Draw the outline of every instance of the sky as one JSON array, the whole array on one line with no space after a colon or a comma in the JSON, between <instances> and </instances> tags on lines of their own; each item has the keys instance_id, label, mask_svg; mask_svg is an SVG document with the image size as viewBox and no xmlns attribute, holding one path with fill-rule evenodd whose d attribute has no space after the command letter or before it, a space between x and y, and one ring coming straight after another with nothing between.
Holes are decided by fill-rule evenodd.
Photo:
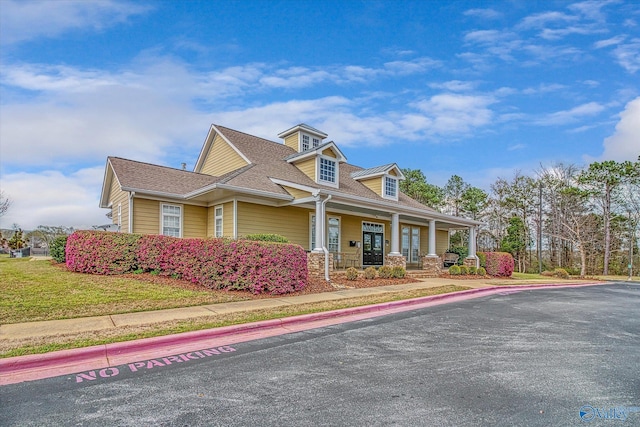
<instances>
[{"instance_id":1,"label":"sky","mask_svg":"<svg viewBox=\"0 0 640 427\"><path fill-rule=\"evenodd\" d=\"M517 172L533 176L538 169L561 163L583 166L598 160L635 161L640 154L640 1L372 1L340 0L148 1L0 1L0 190L13 202L8 212L0 218L0 229L17 225L27 230L43 225L85 228L110 222L98 204L108 155L179 168L183 162L192 170L211 124L217 124L279 142L277 134L302 122L328 133L352 164L367 168L394 162L401 168L421 169L429 183L442 186L454 175L487 192L498 177L509 179Z\"/></svg>"}]
</instances>

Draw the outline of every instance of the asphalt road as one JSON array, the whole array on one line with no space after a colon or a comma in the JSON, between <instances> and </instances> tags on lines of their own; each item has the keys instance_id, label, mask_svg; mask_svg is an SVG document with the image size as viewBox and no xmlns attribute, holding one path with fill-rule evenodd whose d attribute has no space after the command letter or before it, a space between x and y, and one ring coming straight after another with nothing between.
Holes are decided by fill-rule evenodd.
<instances>
[{"instance_id":1,"label":"asphalt road","mask_svg":"<svg viewBox=\"0 0 640 427\"><path fill-rule=\"evenodd\" d=\"M107 369L0 387L0 425L5 426L380 426L501 426L640 425L640 384L640 284L620 283L602 286L510 292L376 318L179 355L173 355Z\"/></svg>"}]
</instances>

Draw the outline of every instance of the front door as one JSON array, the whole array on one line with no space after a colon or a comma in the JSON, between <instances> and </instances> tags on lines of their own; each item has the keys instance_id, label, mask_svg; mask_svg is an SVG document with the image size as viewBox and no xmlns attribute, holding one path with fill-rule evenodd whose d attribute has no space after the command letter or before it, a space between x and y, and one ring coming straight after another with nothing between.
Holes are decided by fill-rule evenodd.
<instances>
[{"instance_id":1,"label":"front door","mask_svg":"<svg viewBox=\"0 0 640 427\"><path fill-rule=\"evenodd\" d=\"M367 266L376 265L383 265L383 234L369 231L363 231L363 265Z\"/></svg>"}]
</instances>

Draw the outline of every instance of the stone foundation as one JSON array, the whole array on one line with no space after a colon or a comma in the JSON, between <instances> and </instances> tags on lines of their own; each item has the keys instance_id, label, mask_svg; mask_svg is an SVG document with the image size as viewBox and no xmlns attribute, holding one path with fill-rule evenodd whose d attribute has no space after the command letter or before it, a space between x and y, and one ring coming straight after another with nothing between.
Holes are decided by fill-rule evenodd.
<instances>
[{"instance_id":1,"label":"stone foundation","mask_svg":"<svg viewBox=\"0 0 640 427\"><path fill-rule=\"evenodd\" d=\"M465 257L463 264L468 267L475 267L479 266L478 263L478 258L476 257L467 257L466 259Z\"/></svg>"},{"instance_id":2,"label":"stone foundation","mask_svg":"<svg viewBox=\"0 0 640 427\"><path fill-rule=\"evenodd\" d=\"M310 277L315 277L324 278L325 274L325 254L322 252L308 252L307 257L308 273ZM333 271L333 254L329 252L328 256L329 260L329 273L331 274Z\"/></svg>"},{"instance_id":3,"label":"stone foundation","mask_svg":"<svg viewBox=\"0 0 640 427\"><path fill-rule=\"evenodd\" d=\"M403 267L406 271L406 261L403 255L386 255L385 258L385 265L390 267L392 268L398 266Z\"/></svg>"},{"instance_id":4,"label":"stone foundation","mask_svg":"<svg viewBox=\"0 0 640 427\"><path fill-rule=\"evenodd\" d=\"M440 275L442 271L443 265L442 259L438 256L432 256L426 255L422 257L422 269L425 274L433 275L431 276L436 277Z\"/></svg>"}]
</instances>

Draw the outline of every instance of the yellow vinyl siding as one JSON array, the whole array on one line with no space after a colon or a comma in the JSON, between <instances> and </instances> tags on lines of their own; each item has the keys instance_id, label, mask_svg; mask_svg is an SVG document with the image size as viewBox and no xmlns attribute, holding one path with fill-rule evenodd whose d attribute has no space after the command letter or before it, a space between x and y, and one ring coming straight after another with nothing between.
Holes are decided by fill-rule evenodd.
<instances>
[{"instance_id":1,"label":"yellow vinyl siding","mask_svg":"<svg viewBox=\"0 0 640 427\"><path fill-rule=\"evenodd\" d=\"M248 164L223 138L217 134L209 151L206 156L205 160L201 169L201 173L215 176L219 176L238 169L247 165Z\"/></svg>"},{"instance_id":2,"label":"yellow vinyl siding","mask_svg":"<svg viewBox=\"0 0 640 427\"><path fill-rule=\"evenodd\" d=\"M160 202L153 200L135 198L133 204L134 208L133 223L133 232L141 234L161 234L160 223Z\"/></svg>"},{"instance_id":3,"label":"yellow vinyl siding","mask_svg":"<svg viewBox=\"0 0 640 427\"><path fill-rule=\"evenodd\" d=\"M396 169L392 169L387 173L390 175L396 177L398 176L395 170Z\"/></svg>"},{"instance_id":4,"label":"yellow vinyl siding","mask_svg":"<svg viewBox=\"0 0 640 427\"><path fill-rule=\"evenodd\" d=\"M382 196L382 179L380 176L365 180L361 180L360 182L367 187L377 194L377 195Z\"/></svg>"},{"instance_id":5,"label":"yellow vinyl siding","mask_svg":"<svg viewBox=\"0 0 640 427\"><path fill-rule=\"evenodd\" d=\"M112 180L109 200L111 204L112 212L112 222L119 225L120 227L119 231L128 233L129 207L128 193L121 190L115 175ZM118 205L121 205L121 224L118 224Z\"/></svg>"},{"instance_id":6,"label":"yellow vinyl siding","mask_svg":"<svg viewBox=\"0 0 640 427\"><path fill-rule=\"evenodd\" d=\"M291 195L296 199L304 198L312 196L311 195L311 193L307 191L299 190L291 187L283 186L284 189Z\"/></svg>"},{"instance_id":7,"label":"yellow vinyl siding","mask_svg":"<svg viewBox=\"0 0 640 427\"><path fill-rule=\"evenodd\" d=\"M309 232L310 228L309 217L309 210L301 208L289 207L278 208L269 206L253 204L244 202L238 202L237 210L238 220L237 218L238 238L249 234L262 233L267 233L278 234L287 237L291 243L299 244L306 249L309 244Z\"/></svg>"},{"instance_id":8,"label":"yellow vinyl siding","mask_svg":"<svg viewBox=\"0 0 640 427\"><path fill-rule=\"evenodd\" d=\"M315 181L316 177L316 158L315 157L306 160L295 164L296 167L311 179Z\"/></svg>"},{"instance_id":9,"label":"yellow vinyl siding","mask_svg":"<svg viewBox=\"0 0 640 427\"><path fill-rule=\"evenodd\" d=\"M182 232L182 236L186 238L205 238L207 234L207 208L198 206L187 205L183 205L182 220L182 224L183 228Z\"/></svg>"},{"instance_id":10,"label":"yellow vinyl siding","mask_svg":"<svg viewBox=\"0 0 640 427\"><path fill-rule=\"evenodd\" d=\"M297 152L299 151L299 132L297 132L293 134L286 137L284 141L285 145L289 146Z\"/></svg>"},{"instance_id":11,"label":"yellow vinyl siding","mask_svg":"<svg viewBox=\"0 0 640 427\"><path fill-rule=\"evenodd\" d=\"M223 204L223 236L231 238L233 237L233 224L234 220L233 215L233 202L228 202Z\"/></svg>"},{"instance_id":12,"label":"yellow vinyl siding","mask_svg":"<svg viewBox=\"0 0 640 427\"><path fill-rule=\"evenodd\" d=\"M358 248L349 246L349 241L362 241L362 218L355 216L345 215L341 215L341 222L340 226L341 236L341 252L354 253Z\"/></svg>"},{"instance_id":13,"label":"yellow vinyl siding","mask_svg":"<svg viewBox=\"0 0 640 427\"><path fill-rule=\"evenodd\" d=\"M449 247L448 231L446 230L437 230L436 233L436 255L440 255L444 254Z\"/></svg>"},{"instance_id":14,"label":"yellow vinyl siding","mask_svg":"<svg viewBox=\"0 0 640 427\"><path fill-rule=\"evenodd\" d=\"M421 226L420 229L420 253L421 255L425 255L429 253L428 248L428 235L429 231L428 227Z\"/></svg>"},{"instance_id":15,"label":"yellow vinyl siding","mask_svg":"<svg viewBox=\"0 0 640 427\"><path fill-rule=\"evenodd\" d=\"M337 158L337 156L335 152L330 148L328 148L323 151L322 152L321 154L328 157Z\"/></svg>"}]
</instances>

